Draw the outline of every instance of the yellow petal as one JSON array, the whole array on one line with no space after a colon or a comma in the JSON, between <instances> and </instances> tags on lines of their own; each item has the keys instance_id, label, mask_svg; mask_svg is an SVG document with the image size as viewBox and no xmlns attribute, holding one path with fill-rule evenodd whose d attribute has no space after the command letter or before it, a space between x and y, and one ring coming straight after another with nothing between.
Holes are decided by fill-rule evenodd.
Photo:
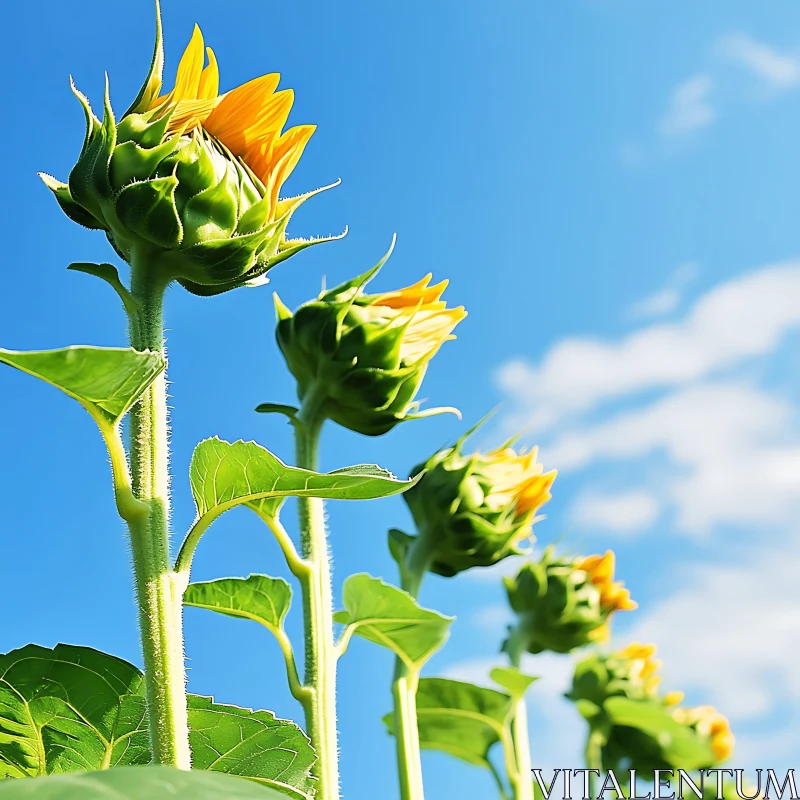
<instances>
[{"instance_id":1,"label":"yellow petal","mask_svg":"<svg viewBox=\"0 0 800 800\"><path fill-rule=\"evenodd\" d=\"M683 692L678 690L667 693L664 697L664 701L665 705L670 706L676 705L682 702L685 696Z\"/></svg>"},{"instance_id":2,"label":"yellow petal","mask_svg":"<svg viewBox=\"0 0 800 800\"><path fill-rule=\"evenodd\" d=\"M388 292L375 296L375 304L397 309L418 306L429 307L435 303L440 303L443 308L445 304L440 299L449 282L445 280L433 286L428 285L432 277L430 273L414 285L396 291Z\"/></svg>"},{"instance_id":3,"label":"yellow petal","mask_svg":"<svg viewBox=\"0 0 800 800\"><path fill-rule=\"evenodd\" d=\"M279 74L273 73L252 80L226 93L213 113L209 116L204 125L207 131L224 143L235 155L244 156L247 147L261 137L253 134L248 138L245 134L264 112L264 108L269 108L280 78Z\"/></svg>"},{"instance_id":4,"label":"yellow petal","mask_svg":"<svg viewBox=\"0 0 800 800\"><path fill-rule=\"evenodd\" d=\"M171 102L176 103L184 99L194 100L198 99L198 93L204 60L204 41L199 26L195 25L192 37L179 63L174 87L170 95Z\"/></svg>"},{"instance_id":5,"label":"yellow petal","mask_svg":"<svg viewBox=\"0 0 800 800\"><path fill-rule=\"evenodd\" d=\"M219 93L219 72L217 60L214 52L210 47L206 49L209 64L202 72L200 78L197 95L199 99L203 100L216 99Z\"/></svg>"},{"instance_id":6,"label":"yellow petal","mask_svg":"<svg viewBox=\"0 0 800 800\"><path fill-rule=\"evenodd\" d=\"M276 208L281 188L293 171L299 160L308 142L316 129L315 125L305 125L291 128L281 135L273 146L268 167L269 173L261 179L268 185L271 193L271 208Z\"/></svg>"}]
</instances>

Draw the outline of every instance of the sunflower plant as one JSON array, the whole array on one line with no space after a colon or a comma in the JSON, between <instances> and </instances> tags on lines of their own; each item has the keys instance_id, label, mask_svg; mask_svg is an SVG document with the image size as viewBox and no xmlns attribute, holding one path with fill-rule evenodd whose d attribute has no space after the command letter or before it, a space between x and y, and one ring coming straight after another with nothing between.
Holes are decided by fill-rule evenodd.
<instances>
[{"instance_id":1,"label":"sunflower plant","mask_svg":"<svg viewBox=\"0 0 800 800\"><path fill-rule=\"evenodd\" d=\"M0 350L0 362L49 383L80 404L93 419L108 449L115 502L129 539L143 669L90 648L62 644L50 649L30 644L0 656L0 800L31 798L147 797L336 800L343 795L339 772L337 667L355 635L388 649L395 657L391 711L383 721L396 742L398 784L401 800L424 800L422 749L437 749L490 771L503 800L534 800L526 694L537 678L527 673L529 658L545 651L566 654L604 642L615 613L637 607L615 573L615 555L533 555L533 528L553 489L556 472L512 439L486 450L464 451L470 432L421 461L404 480L373 464L321 472L317 463L326 424L372 438L443 412L459 413L452 407L423 408L418 395L436 356L466 317L464 306L452 304L447 282L422 268L399 288L369 293L367 286L387 264L392 247L376 266L290 310L275 293L275 341L296 384L296 399L272 398L255 411L284 415L294 430L294 465L253 441L202 440L195 449L188 476L197 516L172 554L171 487L181 485L170 464L164 298L171 285L204 297L266 283L269 270L311 246L340 237L294 238L287 231L292 215L307 200L330 186L285 198L282 190L314 132L313 124L287 126L294 97L274 72L221 92L217 58L196 25L170 86L163 86L164 49L159 4L153 58L140 91L123 114L114 113L107 81L101 117L73 84L87 123L82 145L66 182L41 173L62 211L79 226L103 232L125 273L112 264L72 263L70 268L102 279L116 291L128 320L128 347L77 346L41 351ZM635 645L610 655L594 650L579 664L570 696L590 725L587 764L678 765L667 742L690 743L699 764L716 764L729 756L734 741L726 719L709 707L683 708L681 696L659 694L652 648ZM289 689L302 711L302 724L186 692L183 607L200 608L258 623L278 641ZM504 584L516 622L507 630L490 688L421 674L430 658L445 645L455 619L418 603L427 574L450 580L470 570L490 568L512 556L526 561ZM377 499L402 494L414 526L413 534L390 528L389 549L398 567L398 586L369 574L350 575L337 599L330 584L336 537L327 528L324 501ZM214 520L238 506L255 513L280 546L287 572L300 588L303 641L293 641L284 625L294 599L287 579L261 573L192 582L193 557ZM281 516L286 497L297 497L297 538Z\"/></svg>"}]
</instances>

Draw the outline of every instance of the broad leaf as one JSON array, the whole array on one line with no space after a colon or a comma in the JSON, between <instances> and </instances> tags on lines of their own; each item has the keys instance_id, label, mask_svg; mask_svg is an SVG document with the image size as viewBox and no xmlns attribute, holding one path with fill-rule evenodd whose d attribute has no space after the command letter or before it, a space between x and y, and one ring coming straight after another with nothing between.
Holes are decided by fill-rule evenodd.
<instances>
[{"instance_id":1,"label":"broad leaf","mask_svg":"<svg viewBox=\"0 0 800 800\"><path fill-rule=\"evenodd\" d=\"M22 778L151 763L151 756L142 673L134 666L112 656L91 649L61 644L50 650L33 644L0 656L0 778ZM214 703L211 698L189 695L190 742L194 768L228 773L252 779L278 790L281 795L304 799L312 794L313 781L310 771L316 757L307 737L295 723L277 718L270 712L252 710Z\"/></svg>"},{"instance_id":2,"label":"broad leaf","mask_svg":"<svg viewBox=\"0 0 800 800\"><path fill-rule=\"evenodd\" d=\"M390 649L404 661L412 671L417 671L446 642L453 619L421 607L408 593L366 574L357 574L347 578L343 588L343 599L346 610L334 614L335 621L347 625L352 633Z\"/></svg>"},{"instance_id":3,"label":"broad leaf","mask_svg":"<svg viewBox=\"0 0 800 800\"><path fill-rule=\"evenodd\" d=\"M488 754L493 745L500 741L504 725L511 711L512 699L506 694L460 681L438 678L422 678L419 683L416 701L420 742L422 748L445 752L468 763L491 769ZM384 720L389 730L393 734L393 715L387 715Z\"/></svg>"},{"instance_id":4,"label":"broad leaf","mask_svg":"<svg viewBox=\"0 0 800 800\"><path fill-rule=\"evenodd\" d=\"M537 676L532 676L522 673L517 667L497 667L491 671L490 676L492 680L506 690L516 699L523 697L530 685L539 679Z\"/></svg>"},{"instance_id":5,"label":"broad leaf","mask_svg":"<svg viewBox=\"0 0 800 800\"><path fill-rule=\"evenodd\" d=\"M57 350L22 352L0 349L0 362L39 378L60 389L83 405L99 424L115 425L163 370L165 363L158 353L140 352L132 349L73 346Z\"/></svg>"},{"instance_id":6,"label":"broad leaf","mask_svg":"<svg viewBox=\"0 0 800 800\"><path fill-rule=\"evenodd\" d=\"M280 629L291 604L292 590L285 580L264 575L252 574L246 578L227 578L206 582L190 583L184 595L184 605L213 610L230 616L248 619L258 622L272 630Z\"/></svg>"},{"instance_id":7,"label":"broad leaf","mask_svg":"<svg viewBox=\"0 0 800 800\"><path fill-rule=\"evenodd\" d=\"M373 499L401 493L413 485L414 481L400 481L379 467L359 466L342 469L324 475L287 465L265 448L253 442L238 441L233 444L213 437L200 443L193 454L190 470L190 479L199 519L208 515L215 517L227 510L239 505L247 505L264 514L274 515L286 496L302 496L335 499Z\"/></svg>"},{"instance_id":8,"label":"broad leaf","mask_svg":"<svg viewBox=\"0 0 800 800\"><path fill-rule=\"evenodd\" d=\"M289 721L278 719L271 712L250 710L234 706L215 704L211 698L189 695L190 740L192 751L193 767L250 778L294 798L312 797L315 779L311 778L310 769L317 759L308 739L299 727Z\"/></svg>"},{"instance_id":9,"label":"broad leaf","mask_svg":"<svg viewBox=\"0 0 800 800\"><path fill-rule=\"evenodd\" d=\"M656 702L634 700L624 697L610 697L604 704L605 712L613 725L634 728L650 735L657 741L666 759L671 763L680 764L682 768L689 770L708 767L716 762L709 737L702 737L693 729L676 721L667 708Z\"/></svg>"},{"instance_id":10,"label":"broad leaf","mask_svg":"<svg viewBox=\"0 0 800 800\"><path fill-rule=\"evenodd\" d=\"M0 777L25 777L147 763L151 761L142 675L135 667L121 660L92 649L59 644L52 650L30 645L0 656Z\"/></svg>"},{"instance_id":11,"label":"broad leaf","mask_svg":"<svg viewBox=\"0 0 800 800\"><path fill-rule=\"evenodd\" d=\"M5 800L162 800L222 800L282 800L286 795L260 786L248 780L200 771L187 772L163 766L132 766L111 770L16 781L0 781L0 799Z\"/></svg>"}]
</instances>

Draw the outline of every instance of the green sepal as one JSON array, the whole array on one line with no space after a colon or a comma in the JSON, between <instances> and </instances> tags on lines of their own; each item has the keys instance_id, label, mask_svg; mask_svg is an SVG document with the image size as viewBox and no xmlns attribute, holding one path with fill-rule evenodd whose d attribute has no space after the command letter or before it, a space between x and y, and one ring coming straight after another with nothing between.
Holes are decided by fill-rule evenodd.
<instances>
[{"instance_id":1,"label":"green sepal","mask_svg":"<svg viewBox=\"0 0 800 800\"><path fill-rule=\"evenodd\" d=\"M216 184L189 198L181 212L181 217L187 233L183 245L187 247L201 242L218 240L230 237L237 226L237 186L230 170L226 170L224 177Z\"/></svg>"},{"instance_id":2,"label":"green sepal","mask_svg":"<svg viewBox=\"0 0 800 800\"><path fill-rule=\"evenodd\" d=\"M69 219L86 228L96 230L105 230L105 225L84 208L73 200L68 185L45 173L39 173L39 176L45 184L54 194L58 203L62 210Z\"/></svg>"},{"instance_id":3,"label":"green sepal","mask_svg":"<svg viewBox=\"0 0 800 800\"><path fill-rule=\"evenodd\" d=\"M103 126L92 110L88 99L76 86L72 77L70 75L70 86L71 90L80 103L85 115L86 123L86 129L83 143L81 149L81 155L85 152L86 148L98 130Z\"/></svg>"},{"instance_id":4,"label":"green sepal","mask_svg":"<svg viewBox=\"0 0 800 800\"><path fill-rule=\"evenodd\" d=\"M133 103L123 116L123 118L131 114L146 111L161 92L164 61L163 35L160 4L158 0L156 0L156 37L153 56L147 76L136 98Z\"/></svg>"},{"instance_id":5,"label":"green sepal","mask_svg":"<svg viewBox=\"0 0 800 800\"><path fill-rule=\"evenodd\" d=\"M117 145L112 155L110 166L110 179L113 190L117 191L141 179L140 175L154 174L160 164L174 152L177 146L177 138L168 138L154 147L145 147L133 140L129 140Z\"/></svg>"},{"instance_id":6,"label":"green sepal","mask_svg":"<svg viewBox=\"0 0 800 800\"><path fill-rule=\"evenodd\" d=\"M354 289L357 290L362 289L370 281L374 278L386 263L393 252L396 242L396 234L394 234L389 248L379 261L370 269L354 278L320 294L318 299L327 302L334 301Z\"/></svg>"},{"instance_id":7,"label":"green sepal","mask_svg":"<svg viewBox=\"0 0 800 800\"><path fill-rule=\"evenodd\" d=\"M105 220L100 201L110 198L113 192L109 178L109 167L112 154L116 144L116 124L110 102L108 78L106 77L103 121L101 127L94 131L85 148L69 176L69 189L73 200L88 210L99 219Z\"/></svg>"},{"instance_id":8,"label":"green sepal","mask_svg":"<svg viewBox=\"0 0 800 800\"><path fill-rule=\"evenodd\" d=\"M153 244L166 248L175 248L180 245L183 234L183 227L175 205L175 194L178 184L177 177L171 176L130 184L121 190L115 200L115 212L119 220L125 227Z\"/></svg>"}]
</instances>

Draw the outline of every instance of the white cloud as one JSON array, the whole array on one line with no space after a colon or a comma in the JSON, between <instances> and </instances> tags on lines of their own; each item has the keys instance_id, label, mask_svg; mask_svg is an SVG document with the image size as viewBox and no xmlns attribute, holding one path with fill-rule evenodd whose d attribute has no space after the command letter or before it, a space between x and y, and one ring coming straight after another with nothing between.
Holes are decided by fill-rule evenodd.
<instances>
[{"instance_id":1,"label":"white cloud","mask_svg":"<svg viewBox=\"0 0 800 800\"><path fill-rule=\"evenodd\" d=\"M672 94L669 109L659 123L659 132L664 136L673 136L687 133L710 125L716 119L716 112L709 100L714 84L713 79L708 74L699 74L692 77L677 87Z\"/></svg>"},{"instance_id":2,"label":"white cloud","mask_svg":"<svg viewBox=\"0 0 800 800\"><path fill-rule=\"evenodd\" d=\"M564 339L552 346L537 366L521 358L505 363L496 374L497 385L516 401L517 411L511 425L517 429L527 423L536 429L551 424L567 412L588 411L605 400L622 397L645 390L680 385L741 364L749 359L769 353L791 329L800 327L800 262L793 261L760 269L716 287L700 298L683 320L677 322L654 324L635 331L618 341L607 341L586 337Z\"/></svg>"},{"instance_id":3,"label":"white cloud","mask_svg":"<svg viewBox=\"0 0 800 800\"><path fill-rule=\"evenodd\" d=\"M800 672L795 668L800 656L800 616L797 612L797 577L800 572L800 551L795 547L785 550L769 550L753 557L744 565L707 564L688 568L690 584L649 612L639 612L634 625L626 630L625 640L656 641L664 664L665 689L678 688L689 691L715 705L735 723L759 719L779 710L785 720L792 705L797 710L800 703Z\"/></svg>"},{"instance_id":4,"label":"white cloud","mask_svg":"<svg viewBox=\"0 0 800 800\"><path fill-rule=\"evenodd\" d=\"M646 319L664 316L676 310L682 301L685 288L697 277L697 266L692 263L686 263L681 265L673 272L665 286L654 293L634 303L629 310L628 315L634 319Z\"/></svg>"},{"instance_id":5,"label":"white cloud","mask_svg":"<svg viewBox=\"0 0 800 800\"><path fill-rule=\"evenodd\" d=\"M666 455L670 463L670 474L659 478L661 489L676 507L678 525L687 532L703 532L718 524L771 526L791 521L800 509L800 439L795 432L795 411L787 401L740 382L695 385L671 394L643 408L622 413L602 423L573 430L542 451L545 460L568 472L597 462L641 460L652 455Z\"/></svg>"},{"instance_id":6,"label":"white cloud","mask_svg":"<svg viewBox=\"0 0 800 800\"><path fill-rule=\"evenodd\" d=\"M780 53L775 49L744 34L738 33L722 37L717 44L717 51L722 57L742 65L777 88L789 88L800 84L800 59L794 56Z\"/></svg>"},{"instance_id":7,"label":"white cloud","mask_svg":"<svg viewBox=\"0 0 800 800\"><path fill-rule=\"evenodd\" d=\"M657 499L649 492L637 490L614 494L591 489L582 494L575 503L572 510L572 522L583 529L627 534L642 531L655 522L660 512L660 505Z\"/></svg>"}]
</instances>

